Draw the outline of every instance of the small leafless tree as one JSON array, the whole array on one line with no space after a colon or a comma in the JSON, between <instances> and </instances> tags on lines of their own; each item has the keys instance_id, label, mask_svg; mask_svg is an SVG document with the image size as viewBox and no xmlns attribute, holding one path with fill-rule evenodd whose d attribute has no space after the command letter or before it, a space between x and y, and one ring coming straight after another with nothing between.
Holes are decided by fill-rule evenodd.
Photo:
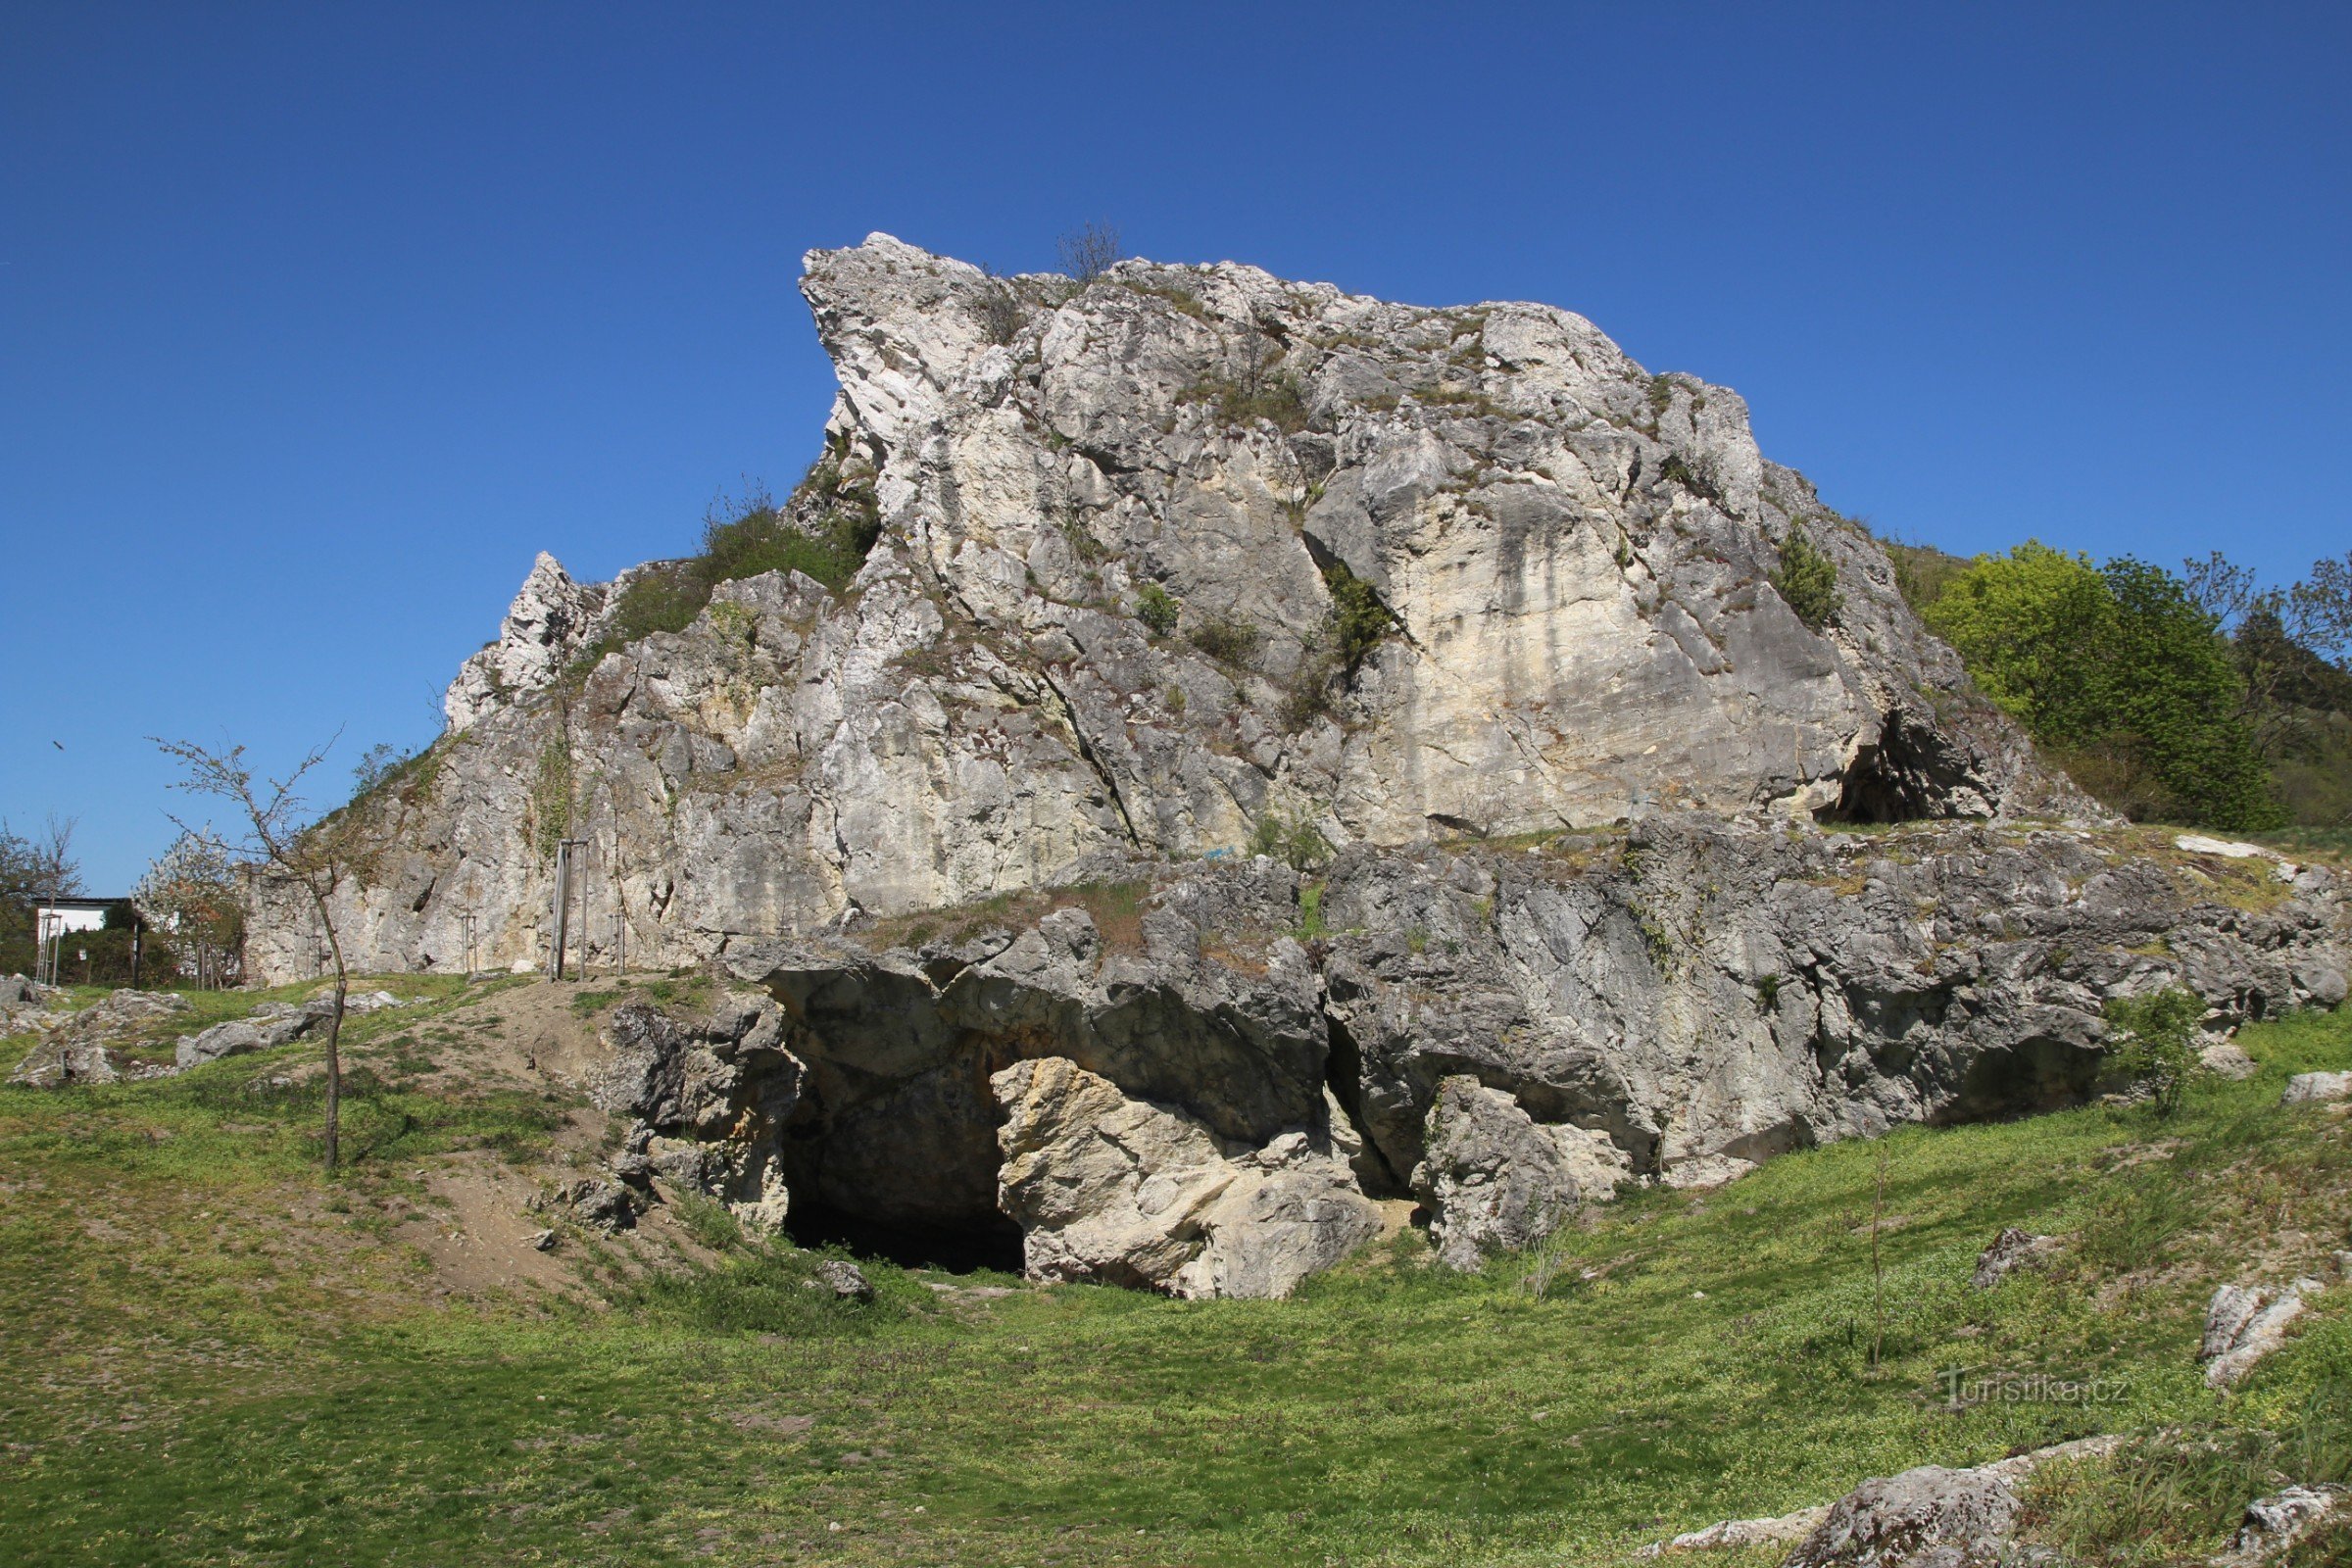
<instances>
[{"instance_id":1,"label":"small leafless tree","mask_svg":"<svg viewBox=\"0 0 2352 1568\"><path fill-rule=\"evenodd\" d=\"M218 848L224 858L298 888L308 901L326 939L334 969L333 1004L325 1044L324 1165L331 1174L338 1166L341 1084L339 1039L349 990L349 974L333 908L333 898L347 877L365 868L381 849L371 814L360 802L306 825L307 804L297 791L303 779L321 763L332 741L310 752L282 778L258 778L246 762L242 744L216 751L193 743L150 738L184 770L175 788L228 803L243 821L231 837L172 820L184 831Z\"/></svg>"},{"instance_id":2,"label":"small leafless tree","mask_svg":"<svg viewBox=\"0 0 2352 1568\"><path fill-rule=\"evenodd\" d=\"M1075 231L1062 235L1056 243L1065 271L1082 284L1091 282L1104 273L1123 257L1118 230L1110 224L1089 221Z\"/></svg>"}]
</instances>

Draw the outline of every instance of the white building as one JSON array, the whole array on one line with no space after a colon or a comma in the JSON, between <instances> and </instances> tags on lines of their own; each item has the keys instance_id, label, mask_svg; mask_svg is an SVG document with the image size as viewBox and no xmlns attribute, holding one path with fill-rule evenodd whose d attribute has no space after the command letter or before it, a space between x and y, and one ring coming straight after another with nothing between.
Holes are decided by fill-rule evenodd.
<instances>
[{"instance_id":1,"label":"white building","mask_svg":"<svg viewBox=\"0 0 2352 1568\"><path fill-rule=\"evenodd\" d=\"M126 902L120 899L59 898L35 903L35 930L44 936L103 929L106 909Z\"/></svg>"}]
</instances>

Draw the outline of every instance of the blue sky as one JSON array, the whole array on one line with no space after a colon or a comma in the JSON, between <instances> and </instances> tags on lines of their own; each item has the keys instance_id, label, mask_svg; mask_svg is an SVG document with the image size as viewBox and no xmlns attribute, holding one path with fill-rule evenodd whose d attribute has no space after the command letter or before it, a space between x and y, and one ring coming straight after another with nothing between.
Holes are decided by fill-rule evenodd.
<instances>
[{"instance_id":1,"label":"blue sky","mask_svg":"<svg viewBox=\"0 0 2352 1568\"><path fill-rule=\"evenodd\" d=\"M1586 313L1650 368L1689 370L1745 393L1763 449L1885 530L1971 553L2026 538L2170 562L2219 546L2282 578L2352 542L2339 467L2352 402L2351 7L2331 6L1353 6L119 5L0 0L0 815L77 814L88 880L116 892L169 840L167 769L143 737L239 738L273 764L342 729L328 796L368 743L429 740L439 688L486 636L539 548L587 577L686 549L712 495L754 477L787 488L813 454L832 380L794 287L800 253L880 230L1008 270L1051 268L1058 232L1101 219L1157 260L1233 260L1417 303L1535 297Z\"/></svg>"}]
</instances>

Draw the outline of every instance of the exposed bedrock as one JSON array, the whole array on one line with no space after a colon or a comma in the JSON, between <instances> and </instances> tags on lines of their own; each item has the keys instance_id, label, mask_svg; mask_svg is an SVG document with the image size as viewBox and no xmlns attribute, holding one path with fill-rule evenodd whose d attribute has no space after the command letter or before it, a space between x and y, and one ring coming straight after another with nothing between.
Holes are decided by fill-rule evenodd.
<instances>
[{"instance_id":1,"label":"exposed bedrock","mask_svg":"<svg viewBox=\"0 0 2352 1568\"><path fill-rule=\"evenodd\" d=\"M1299 877L1268 859L1102 865L1102 880L1015 904L879 922L817 942L735 944L724 966L772 1002L775 1035L721 1019L707 1074L764 1051L767 1074L794 1086L775 1143L789 1200L877 1225L1002 1237L1037 1278L1106 1281L1188 1295L1278 1295L1378 1231L1375 1198L1417 1197L1445 1260L1467 1268L1493 1249L1523 1246L1627 1181L1719 1182L1777 1152L1915 1122L1949 1122L2063 1105L2107 1089L2104 1000L2180 982L2205 997L2217 1028L2321 1000L2346 961L2344 892L2326 870L2198 856L2151 857L2140 835L1952 825L1863 836L1684 814L1528 847L1344 851L1316 886L1320 929L1308 929ZM635 1096L655 1130L726 1124L740 1152L782 1104L748 1116L741 1074L706 1092L648 1087ZM735 1152L721 1164L733 1202L774 1202Z\"/></svg>"},{"instance_id":2,"label":"exposed bedrock","mask_svg":"<svg viewBox=\"0 0 2352 1568\"><path fill-rule=\"evenodd\" d=\"M816 934L849 912L887 915L1066 882L1102 854L1182 857L1240 849L1270 810L1310 821L1334 844L1398 848L1437 833L1507 834L1604 824L1654 808L1818 813L1867 821L2034 814L2096 821L2099 809L2047 770L1903 604L1879 545L1758 451L1740 396L1686 374L1652 374L1576 314L1518 302L1436 310L1386 303L1248 269L1125 263L1100 280L1009 279L882 237L807 257L802 286L841 385L814 469L784 510L805 522L854 509L880 527L874 548L844 592L785 570L724 583L689 625L646 634L622 610L660 562L588 585L541 555L490 645L467 661L447 694L448 734L368 805L397 817L397 849L341 895L344 948L365 970L451 969L543 957L554 842L587 837L588 951L666 965L709 960L738 937ZM300 904L261 892L247 960L272 980L314 973L323 951ZM1772 585L1784 544L1799 537L1837 563L1838 609L1819 626L1800 620Z\"/></svg>"}]
</instances>

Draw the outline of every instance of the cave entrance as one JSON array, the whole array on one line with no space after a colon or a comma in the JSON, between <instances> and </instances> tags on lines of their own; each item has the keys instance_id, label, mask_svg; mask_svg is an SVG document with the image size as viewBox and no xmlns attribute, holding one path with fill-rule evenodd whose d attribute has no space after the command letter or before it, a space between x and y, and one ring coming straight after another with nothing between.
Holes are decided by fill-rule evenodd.
<instances>
[{"instance_id":1,"label":"cave entrance","mask_svg":"<svg viewBox=\"0 0 2352 1568\"><path fill-rule=\"evenodd\" d=\"M1932 754L1933 732L1916 731L1899 710L1886 715L1878 741L1861 746L1842 775L1838 801L1814 812L1817 820L1860 824L1887 824L1920 820L1939 815L1942 784L1936 759Z\"/></svg>"},{"instance_id":2,"label":"cave entrance","mask_svg":"<svg viewBox=\"0 0 2352 1568\"><path fill-rule=\"evenodd\" d=\"M1024 1269L1023 1233L1019 1226L1001 1213L957 1224L895 1223L814 1203L794 1202L789 1212L785 1230L795 1245L806 1248L842 1247L860 1256L878 1257L908 1269L931 1269L957 1274L986 1270L1017 1275Z\"/></svg>"},{"instance_id":3,"label":"cave entrance","mask_svg":"<svg viewBox=\"0 0 2352 1568\"><path fill-rule=\"evenodd\" d=\"M998 1112L986 1076L999 1054L967 1040L946 1059L903 1076L877 1074L865 1065L812 1051L800 1103L782 1131L779 1154L791 1199L785 1230L801 1246L839 1245L906 1266L967 1272L981 1268L1020 1272L1024 1232L998 1208Z\"/></svg>"}]
</instances>

